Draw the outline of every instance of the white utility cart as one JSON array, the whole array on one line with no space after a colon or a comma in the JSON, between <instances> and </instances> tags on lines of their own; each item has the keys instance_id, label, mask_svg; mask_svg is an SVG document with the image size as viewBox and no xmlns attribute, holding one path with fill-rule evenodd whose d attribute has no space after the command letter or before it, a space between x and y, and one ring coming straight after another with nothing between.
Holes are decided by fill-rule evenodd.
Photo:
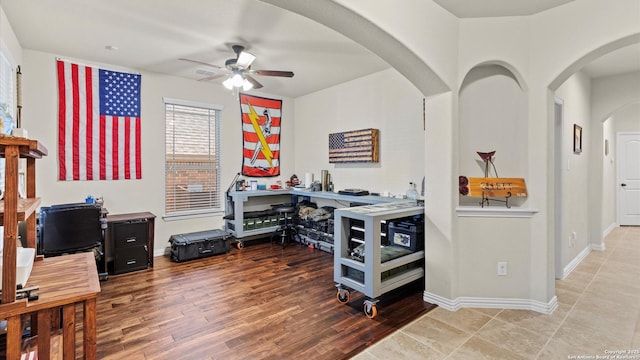
<instances>
[{"instance_id":1,"label":"white utility cart","mask_svg":"<svg viewBox=\"0 0 640 360\"><path fill-rule=\"evenodd\" d=\"M334 279L337 289L337 298L340 303L348 303L350 299L350 288L363 293L368 299L364 301L364 312L367 317L374 318L377 314L377 298L383 294L416 280L424 277L425 272L424 265L425 256L423 235L418 239L413 240L423 242L416 250L406 250L397 254L398 247L390 246L383 246L381 239L388 235L382 232L383 224L399 219L424 214L424 205L417 205L415 201L402 201L392 203L362 206L334 210ZM385 250L396 252L395 257L389 260L383 261ZM360 257L354 257L354 249L359 245ZM360 236L353 235L360 232Z\"/></svg>"}]
</instances>

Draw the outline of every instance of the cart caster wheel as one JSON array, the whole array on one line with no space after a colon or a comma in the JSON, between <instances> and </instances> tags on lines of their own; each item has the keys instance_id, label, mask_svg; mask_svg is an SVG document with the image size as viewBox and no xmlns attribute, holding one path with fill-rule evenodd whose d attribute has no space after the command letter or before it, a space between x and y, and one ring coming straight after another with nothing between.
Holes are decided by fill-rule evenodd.
<instances>
[{"instance_id":1,"label":"cart caster wheel","mask_svg":"<svg viewBox=\"0 0 640 360\"><path fill-rule=\"evenodd\" d=\"M342 289L343 290L338 290L337 295L337 299L339 303L344 304L348 303L350 300L350 293L348 290Z\"/></svg>"},{"instance_id":2,"label":"cart caster wheel","mask_svg":"<svg viewBox=\"0 0 640 360\"><path fill-rule=\"evenodd\" d=\"M236 245L238 249L243 249L244 247L244 243L242 242L238 242Z\"/></svg>"},{"instance_id":3,"label":"cart caster wheel","mask_svg":"<svg viewBox=\"0 0 640 360\"><path fill-rule=\"evenodd\" d=\"M368 307L367 304L364 304L364 313L367 318L372 319L376 317L377 313L377 306L375 305L371 305L368 311Z\"/></svg>"}]
</instances>

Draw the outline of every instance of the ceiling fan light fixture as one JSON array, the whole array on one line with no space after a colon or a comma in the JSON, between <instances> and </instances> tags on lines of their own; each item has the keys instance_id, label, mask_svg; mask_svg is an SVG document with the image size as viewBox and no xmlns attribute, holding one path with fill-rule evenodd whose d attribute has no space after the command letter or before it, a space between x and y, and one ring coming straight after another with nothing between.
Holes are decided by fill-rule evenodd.
<instances>
[{"instance_id":1,"label":"ceiling fan light fixture","mask_svg":"<svg viewBox=\"0 0 640 360\"><path fill-rule=\"evenodd\" d=\"M231 77L233 84L234 87L242 87L245 79L244 78L239 72L235 72Z\"/></svg>"},{"instance_id":2,"label":"ceiling fan light fixture","mask_svg":"<svg viewBox=\"0 0 640 360\"><path fill-rule=\"evenodd\" d=\"M233 88L233 81L231 77L229 77L222 83L224 87L230 90L234 89Z\"/></svg>"},{"instance_id":3,"label":"ceiling fan light fixture","mask_svg":"<svg viewBox=\"0 0 640 360\"><path fill-rule=\"evenodd\" d=\"M246 69L247 68L248 68L255 59L256 58L253 54L243 51L239 54L237 61L237 65L242 67Z\"/></svg>"},{"instance_id":4,"label":"ceiling fan light fixture","mask_svg":"<svg viewBox=\"0 0 640 360\"><path fill-rule=\"evenodd\" d=\"M243 90L246 91L251 90L253 88L253 84L249 81L246 79L244 79L243 86Z\"/></svg>"},{"instance_id":5,"label":"ceiling fan light fixture","mask_svg":"<svg viewBox=\"0 0 640 360\"><path fill-rule=\"evenodd\" d=\"M180 58L179 60L187 61L195 64L208 66L217 69L210 72L206 72L202 70L196 71L199 75L206 75L205 78L198 79L198 81L206 81L227 77L222 83L224 87L235 92L239 89L243 89L246 91L252 89L260 89L264 86L254 78L253 75L264 76L286 77L291 78L295 74L291 71L267 70L262 70L252 69L251 66L257 56L243 50L246 48L242 45L232 45L232 49L236 56L225 61L224 66L219 66L201 61L184 58Z\"/></svg>"}]
</instances>

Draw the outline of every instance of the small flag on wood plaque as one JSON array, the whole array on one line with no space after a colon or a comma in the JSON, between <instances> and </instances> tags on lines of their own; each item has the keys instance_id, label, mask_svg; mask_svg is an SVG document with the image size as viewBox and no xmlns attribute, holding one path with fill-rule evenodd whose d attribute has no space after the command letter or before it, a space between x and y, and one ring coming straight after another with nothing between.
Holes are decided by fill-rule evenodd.
<instances>
[{"instance_id":1,"label":"small flag on wood plaque","mask_svg":"<svg viewBox=\"0 0 640 360\"><path fill-rule=\"evenodd\" d=\"M379 129L364 129L359 130L329 134L329 163L367 162L379 162Z\"/></svg>"}]
</instances>

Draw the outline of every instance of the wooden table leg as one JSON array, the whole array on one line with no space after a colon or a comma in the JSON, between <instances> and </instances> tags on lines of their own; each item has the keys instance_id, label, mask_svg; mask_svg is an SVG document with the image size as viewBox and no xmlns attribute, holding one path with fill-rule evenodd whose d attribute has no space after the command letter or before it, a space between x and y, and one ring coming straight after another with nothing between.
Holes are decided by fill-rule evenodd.
<instances>
[{"instance_id":1,"label":"wooden table leg","mask_svg":"<svg viewBox=\"0 0 640 360\"><path fill-rule=\"evenodd\" d=\"M66 360L71 360L75 359L75 353L76 331L75 327L76 319L75 308L75 304L68 304L63 307L63 313L62 317L63 325L63 358Z\"/></svg>"},{"instance_id":2,"label":"wooden table leg","mask_svg":"<svg viewBox=\"0 0 640 360\"><path fill-rule=\"evenodd\" d=\"M84 314L83 318L84 324L83 323L84 333L84 359L89 360L95 360L97 355L97 337L96 314L96 299L94 298L92 299L88 299L84 301Z\"/></svg>"},{"instance_id":3,"label":"wooden table leg","mask_svg":"<svg viewBox=\"0 0 640 360\"><path fill-rule=\"evenodd\" d=\"M52 310L48 309L38 311L38 337L37 341L38 351L38 359L45 360L50 360L51 344L51 311Z\"/></svg>"},{"instance_id":4,"label":"wooden table leg","mask_svg":"<svg viewBox=\"0 0 640 360\"><path fill-rule=\"evenodd\" d=\"M21 340L22 331L21 322L21 315L12 316L7 319L6 358L9 359L20 359L22 341Z\"/></svg>"}]
</instances>

